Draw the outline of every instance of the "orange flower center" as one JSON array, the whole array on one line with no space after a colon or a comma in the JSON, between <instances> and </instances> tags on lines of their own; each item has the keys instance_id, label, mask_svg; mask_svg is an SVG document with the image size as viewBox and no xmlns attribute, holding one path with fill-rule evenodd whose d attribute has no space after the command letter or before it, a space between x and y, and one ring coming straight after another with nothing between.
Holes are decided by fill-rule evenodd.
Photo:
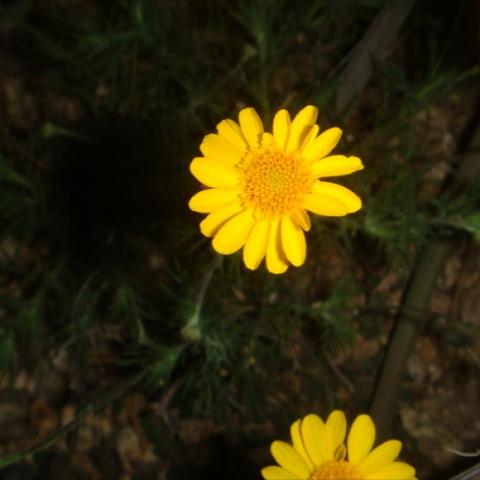
<instances>
[{"instance_id":1,"label":"orange flower center","mask_svg":"<svg viewBox=\"0 0 480 480\"><path fill-rule=\"evenodd\" d=\"M365 480L357 468L357 467L343 460L338 461L329 461L317 468L310 474L309 480Z\"/></svg>"},{"instance_id":2,"label":"orange flower center","mask_svg":"<svg viewBox=\"0 0 480 480\"><path fill-rule=\"evenodd\" d=\"M301 206L303 196L309 192L313 180L310 176L308 170L303 166L298 153L285 154L273 145L256 148L249 148L238 167L240 174L241 199L245 206L253 208L257 216L261 218L273 218L287 214Z\"/></svg>"}]
</instances>

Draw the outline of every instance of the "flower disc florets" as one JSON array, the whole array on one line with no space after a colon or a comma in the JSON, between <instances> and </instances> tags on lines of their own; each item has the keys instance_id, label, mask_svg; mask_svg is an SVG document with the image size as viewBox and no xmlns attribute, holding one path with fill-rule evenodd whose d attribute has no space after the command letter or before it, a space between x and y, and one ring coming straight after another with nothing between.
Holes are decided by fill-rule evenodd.
<instances>
[{"instance_id":1,"label":"flower disc florets","mask_svg":"<svg viewBox=\"0 0 480 480\"><path fill-rule=\"evenodd\" d=\"M253 208L257 219L270 219L294 212L301 207L303 198L310 191L313 180L308 171L302 163L298 153L286 154L274 146L249 149L238 166L239 172L240 198L246 207Z\"/></svg>"}]
</instances>

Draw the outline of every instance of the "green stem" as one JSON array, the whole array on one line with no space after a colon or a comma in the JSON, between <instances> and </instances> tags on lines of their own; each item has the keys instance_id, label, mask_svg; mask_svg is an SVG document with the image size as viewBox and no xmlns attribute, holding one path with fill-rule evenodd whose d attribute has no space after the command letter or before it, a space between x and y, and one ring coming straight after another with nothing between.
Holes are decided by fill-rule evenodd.
<instances>
[{"instance_id":1,"label":"green stem","mask_svg":"<svg viewBox=\"0 0 480 480\"><path fill-rule=\"evenodd\" d=\"M210 284L214 272L220 265L222 261L222 257L218 254L213 261L210 266L205 272L201 282L194 307L193 313L187 321L181 332L184 339L188 341L197 341L201 336L201 327L200 323L201 317L201 311L204 303L205 295Z\"/></svg>"},{"instance_id":2,"label":"green stem","mask_svg":"<svg viewBox=\"0 0 480 480\"><path fill-rule=\"evenodd\" d=\"M41 441L26 449L18 451L0 459L0 470L19 461L27 456L32 455L49 447L55 443L59 437L64 435L76 427L87 415L97 413L118 398L124 394L134 386L143 380L148 372L148 368L145 368L130 379L111 392L98 402L87 406L81 410L77 417L52 433Z\"/></svg>"}]
</instances>

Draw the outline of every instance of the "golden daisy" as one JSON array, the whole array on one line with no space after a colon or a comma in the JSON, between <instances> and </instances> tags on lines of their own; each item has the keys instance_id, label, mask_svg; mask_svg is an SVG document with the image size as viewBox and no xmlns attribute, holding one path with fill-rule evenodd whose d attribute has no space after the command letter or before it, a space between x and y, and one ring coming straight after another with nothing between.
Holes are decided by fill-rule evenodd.
<instances>
[{"instance_id":1,"label":"golden daisy","mask_svg":"<svg viewBox=\"0 0 480 480\"><path fill-rule=\"evenodd\" d=\"M316 122L318 111L315 106L305 106L291 122L289 113L283 109L276 113L273 123L273 134L265 132L261 119L252 107L239 111L239 124L230 119L223 120L217 126L217 134L206 134L200 147L203 157L197 157L191 162L190 169L193 175L208 188L197 193L190 199L189 206L193 211L209 214L200 224L201 232L208 237L213 237L212 245L219 254L231 254L243 248L243 260L248 269L255 270L266 256L266 268L272 273L279 274L285 272L290 264L298 267L304 263L306 256L306 244L304 232L310 229L309 212L327 216L343 216L361 209L361 199L349 189L337 184L321 180L321 178L346 175L364 168L359 157L338 155L327 156L337 144L343 132L338 128L331 128L319 134L319 128Z\"/></svg>"},{"instance_id":2,"label":"golden daisy","mask_svg":"<svg viewBox=\"0 0 480 480\"><path fill-rule=\"evenodd\" d=\"M279 466L270 466L262 469L262 476L268 480L415 480L415 469L407 463L396 461L402 446L399 440L388 440L372 450L375 439L375 426L370 416L363 414L358 416L353 423L345 443L347 425L344 413L340 411L333 411L325 422L317 415L311 414L293 423L290 430L292 445L279 441L272 442L271 453Z\"/></svg>"}]
</instances>

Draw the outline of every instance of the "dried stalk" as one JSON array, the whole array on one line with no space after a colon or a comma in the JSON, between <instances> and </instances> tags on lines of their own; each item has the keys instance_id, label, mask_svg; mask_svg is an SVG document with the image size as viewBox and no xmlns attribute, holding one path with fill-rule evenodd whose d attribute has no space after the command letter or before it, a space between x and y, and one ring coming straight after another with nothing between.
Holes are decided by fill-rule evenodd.
<instances>
[{"instance_id":1,"label":"dried stalk","mask_svg":"<svg viewBox=\"0 0 480 480\"><path fill-rule=\"evenodd\" d=\"M388 3L377 16L370 25L362 40L358 43L351 53L351 59L348 64L341 77L341 86L338 92L336 102L336 109L339 114L343 114L354 98L358 96L367 83L371 75L374 62L379 61L385 58L389 50L389 48L396 38L405 20L415 4L415 0L395 0Z\"/></svg>"},{"instance_id":2,"label":"dried stalk","mask_svg":"<svg viewBox=\"0 0 480 480\"><path fill-rule=\"evenodd\" d=\"M404 370L409 356L414 347L422 319L421 314L412 314L412 309L424 310L429 306L431 295L440 272L454 245L453 241L438 240L433 241L420 255L418 267L412 276L401 311L385 360L373 398L371 412L378 430L380 437L385 437L390 427L396 399ZM480 122L479 122L468 148L468 154L464 155L453 182L459 190L469 186L479 177L480 169L480 155L477 150L480 145Z\"/></svg>"}]
</instances>

